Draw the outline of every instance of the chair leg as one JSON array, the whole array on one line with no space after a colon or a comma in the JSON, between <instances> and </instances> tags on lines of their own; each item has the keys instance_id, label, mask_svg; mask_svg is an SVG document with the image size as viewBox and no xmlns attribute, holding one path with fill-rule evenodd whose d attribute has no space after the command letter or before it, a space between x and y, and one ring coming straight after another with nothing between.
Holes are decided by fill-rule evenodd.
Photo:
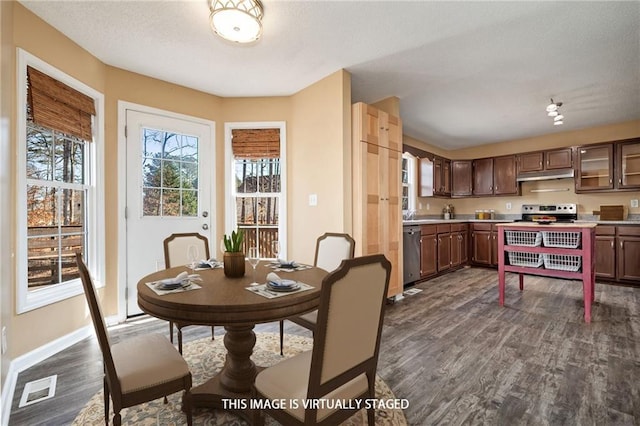
<instances>
[{"instance_id":1,"label":"chair leg","mask_svg":"<svg viewBox=\"0 0 640 426\"><path fill-rule=\"evenodd\" d=\"M114 414L113 421L114 426L121 426L121 416L119 412Z\"/></svg>"},{"instance_id":2,"label":"chair leg","mask_svg":"<svg viewBox=\"0 0 640 426\"><path fill-rule=\"evenodd\" d=\"M169 332L170 342L172 343L174 342L173 333L173 323L171 320L169 323Z\"/></svg>"},{"instance_id":3,"label":"chair leg","mask_svg":"<svg viewBox=\"0 0 640 426\"><path fill-rule=\"evenodd\" d=\"M214 326L211 327L211 332L212 340L215 340L214 330Z\"/></svg>"},{"instance_id":4,"label":"chair leg","mask_svg":"<svg viewBox=\"0 0 640 426\"><path fill-rule=\"evenodd\" d=\"M375 398L375 374L367 374L369 393L368 398ZM368 426L375 426L375 409L371 403L367 410L367 420Z\"/></svg>"},{"instance_id":5,"label":"chair leg","mask_svg":"<svg viewBox=\"0 0 640 426\"><path fill-rule=\"evenodd\" d=\"M283 344L284 326L284 320L280 320L279 322L280 338L280 355L283 356Z\"/></svg>"},{"instance_id":6,"label":"chair leg","mask_svg":"<svg viewBox=\"0 0 640 426\"><path fill-rule=\"evenodd\" d=\"M179 353L182 354L182 331L181 327L178 326L177 328L178 346Z\"/></svg>"},{"instance_id":7,"label":"chair leg","mask_svg":"<svg viewBox=\"0 0 640 426\"><path fill-rule=\"evenodd\" d=\"M108 426L109 418L109 400L110 396L107 381L105 375L103 387L104 400L105 418L105 422L106 426Z\"/></svg>"},{"instance_id":8,"label":"chair leg","mask_svg":"<svg viewBox=\"0 0 640 426\"><path fill-rule=\"evenodd\" d=\"M193 411L191 394L190 391L186 390L183 394L182 401L182 409L185 413L187 417L187 424L188 426L192 426L192 411Z\"/></svg>"}]
</instances>

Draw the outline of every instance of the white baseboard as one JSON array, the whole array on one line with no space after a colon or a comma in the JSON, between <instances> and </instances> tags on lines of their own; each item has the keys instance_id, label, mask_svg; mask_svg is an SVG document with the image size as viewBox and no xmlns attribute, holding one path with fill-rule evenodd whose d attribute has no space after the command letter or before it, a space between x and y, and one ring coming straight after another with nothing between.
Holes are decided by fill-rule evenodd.
<instances>
[{"instance_id":1,"label":"white baseboard","mask_svg":"<svg viewBox=\"0 0 640 426\"><path fill-rule=\"evenodd\" d=\"M16 358L10 362L8 372L2 388L0 412L1 413L0 424L3 426L7 426L11 412L12 402L19 373L33 366L90 336L95 334L92 324L90 324L79 329ZM119 323L117 316L104 318L108 326Z\"/></svg>"}]
</instances>

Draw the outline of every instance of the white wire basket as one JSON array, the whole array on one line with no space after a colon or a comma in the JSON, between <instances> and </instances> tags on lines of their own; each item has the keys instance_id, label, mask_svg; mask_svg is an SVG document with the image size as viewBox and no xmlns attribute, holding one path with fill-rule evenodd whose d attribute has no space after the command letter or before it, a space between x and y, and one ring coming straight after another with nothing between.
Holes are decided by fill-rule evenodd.
<instances>
[{"instance_id":1,"label":"white wire basket","mask_svg":"<svg viewBox=\"0 0 640 426\"><path fill-rule=\"evenodd\" d=\"M509 264L513 266L533 267L537 268L543 265L543 255L540 253L518 252L508 252Z\"/></svg>"},{"instance_id":2,"label":"white wire basket","mask_svg":"<svg viewBox=\"0 0 640 426\"><path fill-rule=\"evenodd\" d=\"M544 267L547 269L559 270L566 271L570 271L574 272L579 270L581 266L581 256L571 255L544 254Z\"/></svg>"},{"instance_id":3,"label":"white wire basket","mask_svg":"<svg viewBox=\"0 0 640 426\"><path fill-rule=\"evenodd\" d=\"M579 232L548 231L542 231L544 246L549 247L577 248L579 246L581 233Z\"/></svg>"},{"instance_id":4,"label":"white wire basket","mask_svg":"<svg viewBox=\"0 0 640 426\"><path fill-rule=\"evenodd\" d=\"M541 232L537 231L523 231L505 230L505 234L506 240L508 245L523 246L527 246L536 247L541 245L542 241L542 236Z\"/></svg>"}]
</instances>

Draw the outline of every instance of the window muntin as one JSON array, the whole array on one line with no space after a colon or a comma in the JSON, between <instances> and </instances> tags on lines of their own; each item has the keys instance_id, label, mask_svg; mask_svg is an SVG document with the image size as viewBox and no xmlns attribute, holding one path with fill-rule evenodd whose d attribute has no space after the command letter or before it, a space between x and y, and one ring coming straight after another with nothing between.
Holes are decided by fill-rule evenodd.
<instances>
[{"instance_id":1,"label":"window muntin","mask_svg":"<svg viewBox=\"0 0 640 426\"><path fill-rule=\"evenodd\" d=\"M198 217L198 138L194 136L179 134L158 129L144 128L141 133L142 155L142 184L143 216L166 217Z\"/></svg>"},{"instance_id":2,"label":"window muntin","mask_svg":"<svg viewBox=\"0 0 640 426\"><path fill-rule=\"evenodd\" d=\"M281 165L280 158L260 158L254 159L234 158L236 210L235 215L237 227L245 231L245 250L252 246L256 246L262 258L275 258L271 242L279 240L279 222L281 179Z\"/></svg>"},{"instance_id":3,"label":"window muntin","mask_svg":"<svg viewBox=\"0 0 640 426\"><path fill-rule=\"evenodd\" d=\"M27 274L28 289L32 289L55 284L70 282L79 277L75 259L75 252L80 251L86 258L87 233L86 223L86 193L88 189L85 164L89 160L86 147L86 142L76 137L63 134L28 121L27 125L26 176Z\"/></svg>"}]
</instances>

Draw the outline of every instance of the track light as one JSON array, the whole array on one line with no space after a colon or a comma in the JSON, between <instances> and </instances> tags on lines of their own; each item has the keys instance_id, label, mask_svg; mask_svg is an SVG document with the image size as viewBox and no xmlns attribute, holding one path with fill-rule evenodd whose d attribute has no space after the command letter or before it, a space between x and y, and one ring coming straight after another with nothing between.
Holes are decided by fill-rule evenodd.
<instances>
[{"instance_id":1,"label":"track light","mask_svg":"<svg viewBox=\"0 0 640 426\"><path fill-rule=\"evenodd\" d=\"M562 125L564 117L560 112L560 107L564 104L561 102L556 102L551 98L550 100L551 102L546 108L547 115L550 117L553 117L554 120L553 125Z\"/></svg>"}]
</instances>

